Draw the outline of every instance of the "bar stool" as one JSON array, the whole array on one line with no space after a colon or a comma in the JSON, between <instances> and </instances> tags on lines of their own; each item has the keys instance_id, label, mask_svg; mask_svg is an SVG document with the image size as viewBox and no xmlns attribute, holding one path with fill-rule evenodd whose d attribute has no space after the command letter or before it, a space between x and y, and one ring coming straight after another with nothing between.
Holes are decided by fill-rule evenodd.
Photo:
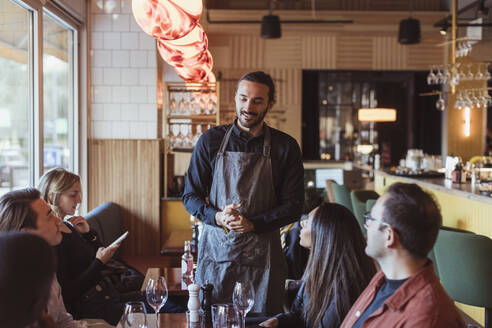
<instances>
[{"instance_id":1,"label":"bar stool","mask_svg":"<svg viewBox=\"0 0 492 328\"><path fill-rule=\"evenodd\" d=\"M339 204L344 206L353 212L352 204L350 196L350 189L349 189L343 185L340 185L336 183L332 183L332 187L335 199L335 202Z\"/></svg>"},{"instance_id":2,"label":"bar stool","mask_svg":"<svg viewBox=\"0 0 492 328\"><path fill-rule=\"evenodd\" d=\"M485 236L459 231L441 229L436 243L434 249L440 279L445 289L453 300L466 304L485 308L485 328L492 328L491 316L492 300L492 261L489 260L492 253L492 240Z\"/></svg>"},{"instance_id":3,"label":"bar stool","mask_svg":"<svg viewBox=\"0 0 492 328\"><path fill-rule=\"evenodd\" d=\"M361 228L364 235L367 235L364 227L364 220L363 216L367 211L366 202L371 199L377 199L379 196L379 194L373 190L355 190L350 193L350 196L354 215L356 218Z\"/></svg>"}]
</instances>

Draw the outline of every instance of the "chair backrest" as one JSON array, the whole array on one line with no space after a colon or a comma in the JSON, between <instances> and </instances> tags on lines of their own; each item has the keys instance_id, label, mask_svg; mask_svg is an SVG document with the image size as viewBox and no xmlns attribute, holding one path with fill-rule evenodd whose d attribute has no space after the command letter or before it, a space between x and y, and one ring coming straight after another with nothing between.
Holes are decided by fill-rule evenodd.
<instances>
[{"instance_id":1,"label":"chair backrest","mask_svg":"<svg viewBox=\"0 0 492 328\"><path fill-rule=\"evenodd\" d=\"M366 212L370 212L372 208L375 204L377 200L378 199L368 199L366 202Z\"/></svg>"},{"instance_id":2,"label":"chair backrest","mask_svg":"<svg viewBox=\"0 0 492 328\"><path fill-rule=\"evenodd\" d=\"M340 185L333 182L332 187L335 199L335 202L339 204L344 206L353 212L352 203L351 204L350 194L350 190L346 187L344 185Z\"/></svg>"},{"instance_id":3,"label":"chair backrest","mask_svg":"<svg viewBox=\"0 0 492 328\"><path fill-rule=\"evenodd\" d=\"M333 184L337 184L336 183L334 180L326 180L326 190L329 203L330 202L336 202L336 200L332 186Z\"/></svg>"},{"instance_id":4,"label":"chair backrest","mask_svg":"<svg viewBox=\"0 0 492 328\"><path fill-rule=\"evenodd\" d=\"M364 227L364 223L363 214L367 211L366 206L366 202L370 199L377 199L379 196L379 194L373 190L355 190L350 193L351 202L352 204L353 212L365 236L366 232Z\"/></svg>"},{"instance_id":5,"label":"chair backrest","mask_svg":"<svg viewBox=\"0 0 492 328\"><path fill-rule=\"evenodd\" d=\"M488 237L475 234L441 229L436 243L434 249L436 260L438 264L439 276L444 287L453 300L463 303L479 307L492 308L492 261L489 260L492 253L492 240Z\"/></svg>"},{"instance_id":6,"label":"chair backrest","mask_svg":"<svg viewBox=\"0 0 492 328\"><path fill-rule=\"evenodd\" d=\"M117 203L107 202L97 207L85 215L87 221L91 228L97 232L103 246L107 246L119 237L124 231L121 208Z\"/></svg>"}]
</instances>

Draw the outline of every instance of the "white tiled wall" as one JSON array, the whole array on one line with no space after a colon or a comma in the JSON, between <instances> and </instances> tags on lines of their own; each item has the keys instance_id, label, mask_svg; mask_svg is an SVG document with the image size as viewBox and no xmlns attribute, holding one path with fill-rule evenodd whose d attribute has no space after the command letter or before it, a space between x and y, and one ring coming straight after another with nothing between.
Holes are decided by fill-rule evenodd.
<instances>
[{"instance_id":1,"label":"white tiled wall","mask_svg":"<svg viewBox=\"0 0 492 328\"><path fill-rule=\"evenodd\" d=\"M93 0L91 9L92 17L91 68L92 95L91 104L91 132L93 138L150 139L157 137L156 60L156 47L155 40L143 32L134 19L131 9L131 0L116 0L117 5L110 14L98 7L103 1Z\"/></svg>"}]
</instances>

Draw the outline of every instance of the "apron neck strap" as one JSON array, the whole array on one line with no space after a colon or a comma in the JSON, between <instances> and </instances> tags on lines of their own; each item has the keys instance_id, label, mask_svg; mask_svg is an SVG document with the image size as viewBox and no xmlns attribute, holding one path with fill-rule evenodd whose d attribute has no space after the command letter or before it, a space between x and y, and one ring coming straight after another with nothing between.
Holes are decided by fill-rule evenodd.
<instances>
[{"instance_id":1,"label":"apron neck strap","mask_svg":"<svg viewBox=\"0 0 492 328\"><path fill-rule=\"evenodd\" d=\"M264 123L264 139L263 154L266 158L270 156L271 148L271 135L269 127ZM229 129L226 132L219 149L219 154L223 155L224 153L232 132L234 126L234 122Z\"/></svg>"}]
</instances>

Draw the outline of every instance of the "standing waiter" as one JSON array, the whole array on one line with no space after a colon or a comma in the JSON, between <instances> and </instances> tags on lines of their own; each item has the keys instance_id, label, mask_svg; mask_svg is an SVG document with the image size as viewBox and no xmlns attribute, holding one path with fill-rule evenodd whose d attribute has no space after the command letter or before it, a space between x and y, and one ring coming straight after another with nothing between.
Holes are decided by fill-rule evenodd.
<instances>
[{"instance_id":1,"label":"standing waiter","mask_svg":"<svg viewBox=\"0 0 492 328\"><path fill-rule=\"evenodd\" d=\"M271 77L263 72L252 72L241 77L238 83L235 98L237 118L234 123L215 127L205 132L199 140L194 150L187 173L183 201L187 211L205 223L198 247L199 252L196 276L197 283L202 285L207 281L214 284L213 303L231 302L235 281L248 279L255 289L255 302L252 311L273 314L281 312L282 299L287 269L280 242L279 228L299 219L302 211L304 191L303 184L303 168L300 149L295 139L280 131L267 126L264 122L264 117L274 104L275 87Z\"/></svg>"}]
</instances>

